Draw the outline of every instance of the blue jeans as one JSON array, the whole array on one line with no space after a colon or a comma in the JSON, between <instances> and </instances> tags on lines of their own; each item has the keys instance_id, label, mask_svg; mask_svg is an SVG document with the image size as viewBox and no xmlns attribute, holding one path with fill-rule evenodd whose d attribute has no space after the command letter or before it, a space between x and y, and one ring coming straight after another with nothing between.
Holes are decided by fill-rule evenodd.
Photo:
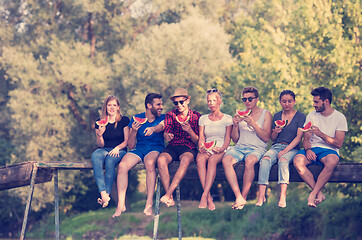
<instances>
[{"instance_id":1,"label":"blue jeans","mask_svg":"<svg viewBox=\"0 0 362 240\"><path fill-rule=\"evenodd\" d=\"M285 149L288 145L279 143L277 143L272 146L264 155L262 159L260 160L258 184L267 185L269 182L270 168L276 163L278 159L277 158L279 152ZM278 164L278 182L279 184L284 183L289 184L289 165L290 163L293 159L297 152L297 149L293 149L288 152L281 157L284 158L288 161L279 161ZM269 157L270 159L265 158L265 157Z\"/></svg>"},{"instance_id":2,"label":"blue jeans","mask_svg":"<svg viewBox=\"0 0 362 240\"><path fill-rule=\"evenodd\" d=\"M121 160L126 153L126 151L122 150L119 151L119 157L111 157L111 156L107 154L114 148L100 148L96 150L95 150L91 156L93 167L94 176L99 190L99 192L106 191L110 195L111 191L115 178L115 167ZM103 173L103 164L105 169L105 173Z\"/></svg>"}]
</instances>

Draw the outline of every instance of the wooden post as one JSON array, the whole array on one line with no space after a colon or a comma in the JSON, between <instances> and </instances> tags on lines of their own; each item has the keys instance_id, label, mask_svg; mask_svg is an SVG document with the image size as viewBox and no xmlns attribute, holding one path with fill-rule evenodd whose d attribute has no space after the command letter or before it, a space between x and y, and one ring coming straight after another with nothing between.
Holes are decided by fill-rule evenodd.
<instances>
[{"instance_id":1,"label":"wooden post","mask_svg":"<svg viewBox=\"0 0 362 240\"><path fill-rule=\"evenodd\" d=\"M179 184L176 189L177 208L177 214L178 230L178 239L181 240L182 238L182 229L181 214L181 210L180 193L180 189Z\"/></svg>"},{"instance_id":2,"label":"wooden post","mask_svg":"<svg viewBox=\"0 0 362 240\"><path fill-rule=\"evenodd\" d=\"M25 239L26 231L28 216L30 210L32 199L33 194L35 185L35 181L37 174L38 167L34 163L33 167L31 179L30 185L30 189L27 201L26 208L24 213L24 217L22 227L20 239L21 240Z\"/></svg>"},{"instance_id":3,"label":"wooden post","mask_svg":"<svg viewBox=\"0 0 362 240\"><path fill-rule=\"evenodd\" d=\"M160 178L158 175L157 180L156 195L155 208L154 225L153 236L153 240L157 240L158 239L158 235L159 217L159 212L160 206L159 208L160 202Z\"/></svg>"},{"instance_id":4,"label":"wooden post","mask_svg":"<svg viewBox=\"0 0 362 240\"><path fill-rule=\"evenodd\" d=\"M58 182L58 169L55 169L54 172L54 196L55 218L55 239L58 240L60 239L60 231L59 214L59 199Z\"/></svg>"}]
</instances>

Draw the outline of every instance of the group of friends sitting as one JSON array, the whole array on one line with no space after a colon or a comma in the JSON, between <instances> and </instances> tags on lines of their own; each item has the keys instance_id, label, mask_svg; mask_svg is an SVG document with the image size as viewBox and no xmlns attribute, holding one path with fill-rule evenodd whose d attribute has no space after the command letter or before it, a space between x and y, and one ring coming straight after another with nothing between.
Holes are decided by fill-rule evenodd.
<instances>
[{"instance_id":1,"label":"group of friends sitting","mask_svg":"<svg viewBox=\"0 0 362 240\"><path fill-rule=\"evenodd\" d=\"M189 108L191 97L185 88L177 88L170 98L175 108L166 114L162 114L163 106L162 96L157 93L149 93L145 99L145 112L135 115L130 119L122 114L119 100L114 96L108 96L103 104L99 121L94 124L98 148L92 155L92 160L95 179L101 196L97 201L105 208L109 203L113 184L116 178L117 196L111 196L118 201L116 210L112 217L119 217L126 209L125 198L128 185L128 171L142 161L146 170L147 199L143 213L151 216L156 180L156 165L166 194L159 200L168 206L174 206L173 193L185 175L189 164L196 160L198 172L203 191L198 207L214 210L215 206L210 191L214 181L218 164L222 163L228 183L235 195L235 201L232 206L233 209L242 209L246 203L247 196L255 176L254 165L260 163L258 181L259 190L256 206L262 206L266 199L266 190L272 165L278 162L278 182L280 186L280 198L277 206L282 208L286 207L286 193L289 182L289 165L292 161L300 176L312 190L307 198L308 206L315 207L325 199L322 189L331 176L339 160L339 149L343 143L345 134L348 130L345 116L331 107L332 93L330 89L323 87L314 88L311 92L314 110L306 116L294 108L296 101L294 92L286 89L280 93L279 100L282 110L272 116L270 112L258 107L259 93L255 87L245 87L242 92L242 101L248 114L241 115L237 111L234 117L221 112L222 94L218 89L207 90L206 98L210 113L203 115ZM245 169L242 181L242 191L240 189L234 164L245 161ZM316 181L307 167L310 163L324 166ZM179 161L179 166L171 181L168 166L173 161ZM269 140L273 141L271 147L267 150ZM114 169L118 163L117 177ZM302 150L299 145L303 139ZM230 146L232 138L234 145ZM165 139L168 144L165 148ZM277 124L280 120L283 124Z\"/></svg>"}]
</instances>

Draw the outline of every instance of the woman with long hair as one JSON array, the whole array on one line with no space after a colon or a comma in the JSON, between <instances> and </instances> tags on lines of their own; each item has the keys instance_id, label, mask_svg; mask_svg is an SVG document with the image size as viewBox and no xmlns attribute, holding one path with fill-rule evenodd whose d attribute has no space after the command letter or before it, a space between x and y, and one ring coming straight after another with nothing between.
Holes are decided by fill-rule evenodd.
<instances>
[{"instance_id":1,"label":"woman with long hair","mask_svg":"<svg viewBox=\"0 0 362 240\"><path fill-rule=\"evenodd\" d=\"M95 125L96 140L99 148L93 152L91 157L93 166L93 170L95 178L101 197L96 201L104 207L108 206L110 200L110 196L115 177L115 167L126 153L127 149L127 144L129 133L127 126L130 121L129 118L121 114L120 103L117 97L113 96L108 96L104 102L101 111L101 115ZM103 173L103 166L105 170Z\"/></svg>"},{"instance_id":2,"label":"woman with long hair","mask_svg":"<svg viewBox=\"0 0 362 240\"><path fill-rule=\"evenodd\" d=\"M211 89L207 91L207 103L211 112L210 114L202 115L199 120L199 152L196 159L198 172L201 184L204 190L200 201L199 208L207 208L210 210L215 210L215 205L210 194L210 190L215 179L217 164L220 163L227 147L229 146L231 140L230 136L233 122L230 115L222 113L220 109L220 106L222 102L222 97L220 92L216 89ZM216 144L212 149L205 149L204 142L208 143L215 140Z\"/></svg>"}]
</instances>

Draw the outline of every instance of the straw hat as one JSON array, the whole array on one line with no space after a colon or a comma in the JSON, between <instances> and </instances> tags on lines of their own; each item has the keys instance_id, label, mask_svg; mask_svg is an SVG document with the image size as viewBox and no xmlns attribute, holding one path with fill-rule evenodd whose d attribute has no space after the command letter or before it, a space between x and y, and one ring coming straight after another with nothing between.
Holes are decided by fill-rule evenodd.
<instances>
[{"instance_id":1,"label":"straw hat","mask_svg":"<svg viewBox=\"0 0 362 240\"><path fill-rule=\"evenodd\" d=\"M187 98L187 99L191 98L190 94L189 96L186 89L182 88L178 88L176 89L175 89L174 93L170 98L173 102L173 98L177 97L181 97L182 96Z\"/></svg>"}]
</instances>

